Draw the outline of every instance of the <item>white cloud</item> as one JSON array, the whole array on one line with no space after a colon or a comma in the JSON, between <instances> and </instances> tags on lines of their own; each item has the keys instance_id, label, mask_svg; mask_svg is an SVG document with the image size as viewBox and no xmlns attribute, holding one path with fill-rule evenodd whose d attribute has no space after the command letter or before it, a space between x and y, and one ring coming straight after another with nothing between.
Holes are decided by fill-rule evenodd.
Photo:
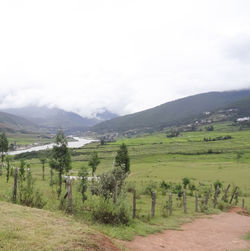
<instances>
[{"instance_id":1,"label":"white cloud","mask_svg":"<svg viewBox=\"0 0 250 251\"><path fill-rule=\"evenodd\" d=\"M86 1L75 0L69 1L56 0L46 1L17 1L9 0L0 2L0 107L17 107L32 104L58 106L67 110L72 110L88 116L104 107L121 114L142 110L179 97L207 91L237 89L250 87L249 56L250 18L249 14L250 4L248 0L202 0L179 1L151 0L104 1L100 0Z\"/></svg>"}]
</instances>

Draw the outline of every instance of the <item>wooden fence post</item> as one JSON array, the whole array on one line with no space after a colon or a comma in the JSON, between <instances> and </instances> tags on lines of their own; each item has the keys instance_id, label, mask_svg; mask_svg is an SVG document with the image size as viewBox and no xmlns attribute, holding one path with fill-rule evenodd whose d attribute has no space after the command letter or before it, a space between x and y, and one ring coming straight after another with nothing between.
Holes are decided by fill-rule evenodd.
<instances>
[{"instance_id":1,"label":"wooden fence post","mask_svg":"<svg viewBox=\"0 0 250 251\"><path fill-rule=\"evenodd\" d=\"M72 186L70 178L67 178L66 181L66 185L67 193L69 204L69 212L72 213L73 211L73 207L72 192Z\"/></svg>"},{"instance_id":2,"label":"wooden fence post","mask_svg":"<svg viewBox=\"0 0 250 251\"><path fill-rule=\"evenodd\" d=\"M169 216L173 215L172 214L172 192L170 192L169 197Z\"/></svg>"},{"instance_id":3,"label":"wooden fence post","mask_svg":"<svg viewBox=\"0 0 250 251\"><path fill-rule=\"evenodd\" d=\"M196 192L195 197L195 212L198 212L198 195Z\"/></svg>"},{"instance_id":4,"label":"wooden fence post","mask_svg":"<svg viewBox=\"0 0 250 251\"><path fill-rule=\"evenodd\" d=\"M156 193L154 192L151 193L152 200L151 215L151 217L154 217L155 216L155 212L156 198Z\"/></svg>"},{"instance_id":5,"label":"wooden fence post","mask_svg":"<svg viewBox=\"0 0 250 251\"><path fill-rule=\"evenodd\" d=\"M214 196L214 201L213 202L214 204L214 208L216 208L217 202L217 198L219 194L220 188L219 190L219 186L217 186L216 189Z\"/></svg>"},{"instance_id":6,"label":"wooden fence post","mask_svg":"<svg viewBox=\"0 0 250 251\"><path fill-rule=\"evenodd\" d=\"M222 201L226 202L224 201L226 201L228 192L231 185L229 184L225 191L224 196L223 194Z\"/></svg>"},{"instance_id":7,"label":"wooden fence post","mask_svg":"<svg viewBox=\"0 0 250 251\"><path fill-rule=\"evenodd\" d=\"M13 198L13 202L16 202L17 196L17 189L18 175L18 168L15 169L14 183Z\"/></svg>"},{"instance_id":8,"label":"wooden fence post","mask_svg":"<svg viewBox=\"0 0 250 251\"><path fill-rule=\"evenodd\" d=\"M230 200L230 204L231 204L238 189L238 187L235 187L235 190L234 190Z\"/></svg>"},{"instance_id":9,"label":"wooden fence post","mask_svg":"<svg viewBox=\"0 0 250 251\"><path fill-rule=\"evenodd\" d=\"M210 189L209 189L206 194L205 203L206 207L208 204L209 199L211 191Z\"/></svg>"},{"instance_id":10,"label":"wooden fence post","mask_svg":"<svg viewBox=\"0 0 250 251\"><path fill-rule=\"evenodd\" d=\"M187 209L186 198L186 191L184 188L183 193L183 201L184 213L187 213Z\"/></svg>"},{"instance_id":11,"label":"wooden fence post","mask_svg":"<svg viewBox=\"0 0 250 251\"><path fill-rule=\"evenodd\" d=\"M245 199L243 197L242 202L242 207L244 210L245 206Z\"/></svg>"},{"instance_id":12,"label":"wooden fence post","mask_svg":"<svg viewBox=\"0 0 250 251\"><path fill-rule=\"evenodd\" d=\"M133 220L136 216L136 190L133 190Z\"/></svg>"}]
</instances>

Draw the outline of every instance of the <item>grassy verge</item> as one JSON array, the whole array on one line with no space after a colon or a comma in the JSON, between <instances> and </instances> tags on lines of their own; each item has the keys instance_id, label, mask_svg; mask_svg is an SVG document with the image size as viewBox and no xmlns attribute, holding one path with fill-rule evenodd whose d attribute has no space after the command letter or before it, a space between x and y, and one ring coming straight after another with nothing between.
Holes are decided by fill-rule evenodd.
<instances>
[{"instance_id":1,"label":"grassy verge","mask_svg":"<svg viewBox=\"0 0 250 251\"><path fill-rule=\"evenodd\" d=\"M1 220L0 237L0 249L3 250L76 250L116 250L115 246L106 238L102 236L85 224L77 222L71 217L66 217L58 213L53 213L48 211L30 208L2 202L0 204L0 216Z\"/></svg>"}]
</instances>

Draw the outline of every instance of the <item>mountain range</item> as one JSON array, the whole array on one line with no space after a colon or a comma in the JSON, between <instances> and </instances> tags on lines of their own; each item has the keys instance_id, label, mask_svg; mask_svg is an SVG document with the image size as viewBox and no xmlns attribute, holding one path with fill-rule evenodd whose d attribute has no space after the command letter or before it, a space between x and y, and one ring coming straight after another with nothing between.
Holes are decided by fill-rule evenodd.
<instances>
[{"instance_id":1,"label":"mountain range","mask_svg":"<svg viewBox=\"0 0 250 251\"><path fill-rule=\"evenodd\" d=\"M111 118L117 117L117 115L103 108L101 112L97 113L95 118L89 118L83 117L78 114L73 112L69 112L58 108L51 108L44 106L40 107L36 106L26 106L28 107L4 109L0 113L0 128L8 129L19 131L30 131L47 130L51 132L57 131L59 127L60 128L68 132L82 131L96 124Z\"/></svg>"},{"instance_id":2,"label":"mountain range","mask_svg":"<svg viewBox=\"0 0 250 251\"><path fill-rule=\"evenodd\" d=\"M212 92L195 95L169 102L147 110L115 118L111 120L100 123L92 127L91 130L101 134L113 132L123 133L130 130L139 131L147 130L151 131L160 130L166 127L177 126L189 123L203 116L204 113L218 110L224 108L238 108L239 112L239 115L250 115L250 90L239 90L241 91Z\"/></svg>"},{"instance_id":3,"label":"mountain range","mask_svg":"<svg viewBox=\"0 0 250 251\"><path fill-rule=\"evenodd\" d=\"M8 131L22 131L31 132L44 131L55 132L59 127L69 133L73 133L85 131L91 131L98 134L113 133L125 133L131 131L156 131L168 127L185 125L199 119L206 118L204 114L211 113L224 109L233 109L238 112L233 116L250 116L250 90L241 90L237 91L215 92L203 93L168 102L150 109L120 117L104 108L98 113L94 114L93 118L85 118L76 113L67 111L57 108L39 107L31 106L22 108L6 109L0 112L0 129Z\"/></svg>"}]
</instances>

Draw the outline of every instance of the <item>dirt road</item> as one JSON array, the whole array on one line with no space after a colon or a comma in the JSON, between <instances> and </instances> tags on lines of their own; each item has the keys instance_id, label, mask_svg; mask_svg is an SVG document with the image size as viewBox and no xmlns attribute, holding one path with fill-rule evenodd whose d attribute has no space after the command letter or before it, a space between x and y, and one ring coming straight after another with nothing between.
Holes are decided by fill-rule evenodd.
<instances>
[{"instance_id":1,"label":"dirt road","mask_svg":"<svg viewBox=\"0 0 250 251\"><path fill-rule=\"evenodd\" d=\"M133 241L124 243L128 248L134 251L207 251L211 251L250 250L250 241L244 240L243 236L250 232L250 217L236 213L237 209L228 213L223 213L206 218L197 219L191 223L184 224L181 229L184 231L167 230L161 233L143 237L138 236Z\"/></svg>"}]
</instances>

